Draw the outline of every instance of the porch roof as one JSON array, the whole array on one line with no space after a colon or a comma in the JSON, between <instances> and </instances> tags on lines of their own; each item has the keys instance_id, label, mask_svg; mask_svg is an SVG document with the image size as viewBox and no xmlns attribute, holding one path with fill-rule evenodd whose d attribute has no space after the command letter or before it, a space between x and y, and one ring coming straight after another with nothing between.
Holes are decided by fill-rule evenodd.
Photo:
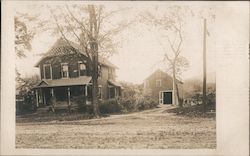
<instances>
[{"instance_id":1,"label":"porch roof","mask_svg":"<svg viewBox=\"0 0 250 156\"><path fill-rule=\"evenodd\" d=\"M80 76L82 77L72 78L56 79L52 80L48 79L44 80L42 80L33 88L39 88L54 87L69 86L82 85L89 84L91 80L91 77L87 76Z\"/></svg>"},{"instance_id":2,"label":"porch roof","mask_svg":"<svg viewBox=\"0 0 250 156\"><path fill-rule=\"evenodd\" d=\"M120 87L123 86L119 83L112 80L108 80L109 85L111 85L116 87Z\"/></svg>"}]
</instances>

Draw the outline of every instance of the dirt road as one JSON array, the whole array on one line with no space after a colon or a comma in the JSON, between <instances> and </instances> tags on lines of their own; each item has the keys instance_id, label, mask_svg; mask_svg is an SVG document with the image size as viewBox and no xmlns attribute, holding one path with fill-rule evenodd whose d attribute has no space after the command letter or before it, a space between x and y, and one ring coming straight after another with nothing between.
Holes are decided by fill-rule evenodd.
<instances>
[{"instance_id":1,"label":"dirt road","mask_svg":"<svg viewBox=\"0 0 250 156\"><path fill-rule=\"evenodd\" d=\"M171 106L160 106L162 107L146 111L122 115L112 115L106 118L86 120L76 121L60 121L28 123L17 123L16 130L16 147L19 148L102 148L100 149L109 148L116 149L120 148L135 149L142 149L146 148L153 149L180 148L216 148L216 123L214 118L192 118L176 116L176 115L164 112L165 110L171 108Z\"/></svg>"}]
</instances>

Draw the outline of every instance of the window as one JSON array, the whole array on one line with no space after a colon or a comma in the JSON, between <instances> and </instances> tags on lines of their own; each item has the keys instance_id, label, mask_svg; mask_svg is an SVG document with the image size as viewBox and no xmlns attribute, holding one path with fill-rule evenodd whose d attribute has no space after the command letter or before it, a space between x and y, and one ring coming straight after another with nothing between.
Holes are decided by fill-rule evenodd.
<instances>
[{"instance_id":1,"label":"window","mask_svg":"<svg viewBox=\"0 0 250 156\"><path fill-rule=\"evenodd\" d=\"M113 72L111 68L108 68L108 79L113 79Z\"/></svg>"},{"instance_id":2,"label":"window","mask_svg":"<svg viewBox=\"0 0 250 156\"><path fill-rule=\"evenodd\" d=\"M52 77L51 78L52 73L51 66L50 64L44 64L44 78L47 79L51 79Z\"/></svg>"},{"instance_id":3,"label":"window","mask_svg":"<svg viewBox=\"0 0 250 156\"><path fill-rule=\"evenodd\" d=\"M111 88L109 88L109 97L110 99L115 98L115 88L113 87Z\"/></svg>"},{"instance_id":4,"label":"window","mask_svg":"<svg viewBox=\"0 0 250 156\"><path fill-rule=\"evenodd\" d=\"M62 66L62 78L68 78L68 64L66 63L62 63L61 68Z\"/></svg>"},{"instance_id":5,"label":"window","mask_svg":"<svg viewBox=\"0 0 250 156\"><path fill-rule=\"evenodd\" d=\"M156 80L156 87L161 87L161 80Z\"/></svg>"},{"instance_id":6,"label":"window","mask_svg":"<svg viewBox=\"0 0 250 156\"><path fill-rule=\"evenodd\" d=\"M78 62L79 66L79 76L83 76L86 75L86 65L80 61Z\"/></svg>"},{"instance_id":7,"label":"window","mask_svg":"<svg viewBox=\"0 0 250 156\"><path fill-rule=\"evenodd\" d=\"M102 87L100 85L98 88L98 98L101 99L102 99Z\"/></svg>"},{"instance_id":8,"label":"window","mask_svg":"<svg viewBox=\"0 0 250 156\"><path fill-rule=\"evenodd\" d=\"M102 69L101 65L98 65L98 73L99 75L98 76L102 77Z\"/></svg>"}]
</instances>

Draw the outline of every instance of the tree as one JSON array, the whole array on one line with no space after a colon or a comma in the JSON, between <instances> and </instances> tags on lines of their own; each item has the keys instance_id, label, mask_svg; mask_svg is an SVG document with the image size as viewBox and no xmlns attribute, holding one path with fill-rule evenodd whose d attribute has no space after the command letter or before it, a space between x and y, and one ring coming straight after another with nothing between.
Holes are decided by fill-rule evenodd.
<instances>
[{"instance_id":1,"label":"tree","mask_svg":"<svg viewBox=\"0 0 250 156\"><path fill-rule=\"evenodd\" d=\"M164 48L166 52L164 58L167 62L168 66L171 69L173 78L173 86L174 104L175 104L181 107L183 106L181 100L179 93L177 75L177 73L181 73L182 66L183 67L184 67L188 66L188 62L184 57L180 55L181 53L181 49L183 42L183 26L185 22L185 17L189 14L187 13L192 13L190 9L188 7L172 6L167 8L158 8L160 7L155 8L155 15L150 12L146 12L145 15L142 15L143 19L152 24L156 27L161 29L160 33L164 32L164 34L163 38L167 38L167 44L169 45L171 53L166 49ZM164 47L162 43L159 41L163 48ZM160 10L163 9L165 10ZM166 10L168 11L163 11Z\"/></svg>"},{"instance_id":2,"label":"tree","mask_svg":"<svg viewBox=\"0 0 250 156\"><path fill-rule=\"evenodd\" d=\"M119 9L114 11L106 12L104 10L104 6L100 5L72 5L70 6L66 5L64 6L57 6L54 8L48 6L50 10L51 16L53 20L55 25L54 32L61 35L65 40L70 47L71 45L70 39L71 40L77 41L80 45L81 50L87 58L87 63L90 68L92 79L92 98L93 114L95 117L99 117L98 100L98 79L100 66L98 60L99 55L111 56L115 52L115 47L114 36L118 34L121 30L128 26L132 22L129 22L122 20L118 23L114 24L114 20L109 18L113 16L118 12L123 9Z\"/></svg>"},{"instance_id":3,"label":"tree","mask_svg":"<svg viewBox=\"0 0 250 156\"><path fill-rule=\"evenodd\" d=\"M30 27L31 24L29 23L35 22L37 18L36 16L30 16L27 14L17 13L14 18L15 32L15 49L17 57L21 58L26 56L25 54L26 52L31 50L31 42L34 37L36 31L35 31L34 27Z\"/></svg>"}]
</instances>

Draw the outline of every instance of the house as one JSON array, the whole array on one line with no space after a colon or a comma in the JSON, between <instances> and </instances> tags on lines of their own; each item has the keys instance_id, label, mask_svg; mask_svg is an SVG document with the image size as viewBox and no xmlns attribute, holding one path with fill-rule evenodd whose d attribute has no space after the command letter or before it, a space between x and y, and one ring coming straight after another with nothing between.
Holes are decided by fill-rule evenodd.
<instances>
[{"instance_id":1,"label":"house","mask_svg":"<svg viewBox=\"0 0 250 156\"><path fill-rule=\"evenodd\" d=\"M91 87L91 72L90 66L87 62L87 57L85 52L81 50L80 46L73 42L64 40L63 38L59 38L56 42L49 50L35 65L35 67L39 68L41 80L34 88L36 99L36 103L37 107L44 107L52 105L52 99L55 99L59 104L62 103L65 105L71 105L72 99L75 97L84 96L86 104L89 104L92 98ZM114 98L121 95L121 85L115 81L115 72L117 67L105 58L99 56L99 74L98 81L99 89L98 98L101 100L105 100Z\"/></svg>"},{"instance_id":2,"label":"house","mask_svg":"<svg viewBox=\"0 0 250 156\"><path fill-rule=\"evenodd\" d=\"M158 69L145 79L143 85L144 90L144 94L148 95L154 99L159 101L159 104L172 104L173 102L173 96L172 92L173 88L173 78L166 73L159 69ZM182 87L182 82L178 80L178 87L180 95L181 98L183 94Z\"/></svg>"}]
</instances>

